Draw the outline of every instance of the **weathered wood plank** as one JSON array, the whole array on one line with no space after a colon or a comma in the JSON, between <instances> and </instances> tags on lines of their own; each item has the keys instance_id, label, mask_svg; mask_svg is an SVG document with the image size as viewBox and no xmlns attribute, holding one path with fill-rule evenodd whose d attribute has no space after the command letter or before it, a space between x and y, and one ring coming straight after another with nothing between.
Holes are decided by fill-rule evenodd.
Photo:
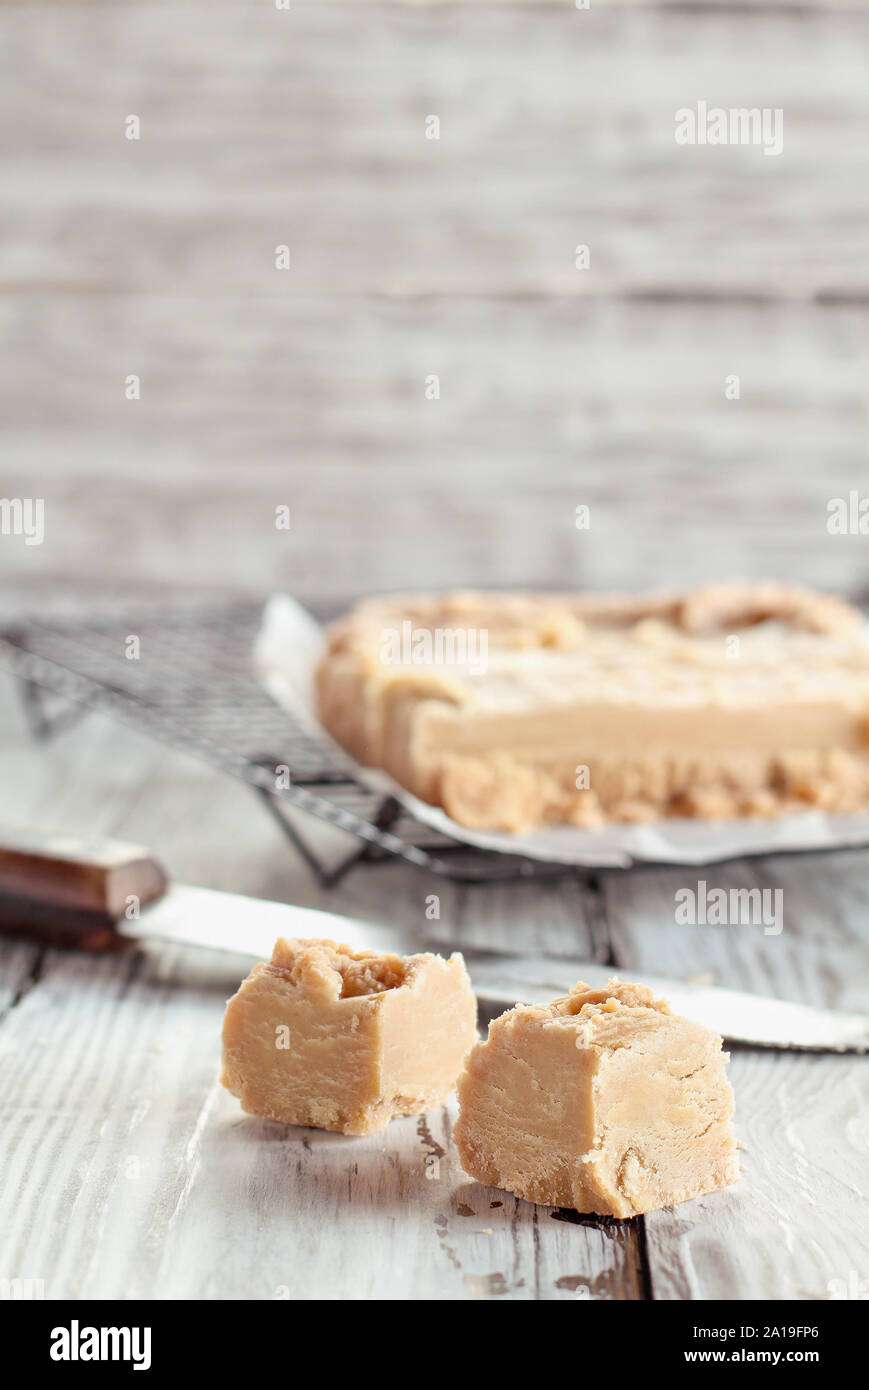
<instances>
[{"instance_id":1,"label":"weathered wood plank","mask_svg":"<svg viewBox=\"0 0 869 1390\"><path fill-rule=\"evenodd\" d=\"M573 1299L585 1296L638 1297L640 1287L634 1248L624 1230L590 1230L552 1219L550 1211L516 1202L507 1194L469 1182L458 1167L449 1137L453 1106L430 1116L395 1121L386 1135L348 1141L327 1134L281 1128L239 1118L232 1102L224 1095L217 1104L202 1167L177 1232L171 1234L165 1250L168 1296L187 1296L197 1287L206 1296L267 1297L308 1297L312 1288L325 1298L472 1299ZM204 1247L215 1253L193 1265L191 1253ZM222 1212L215 1238L214 1210Z\"/></svg>"},{"instance_id":2,"label":"weathered wood plank","mask_svg":"<svg viewBox=\"0 0 869 1390\"><path fill-rule=\"evenodd\" d=\"M246 473L254 486L278 466L279 448L298 450L292 470L308 481L304 453L311 448L338 453L352 438L363 452L358 460L345 453L336 482L349 483L365 466L365 449L383 448L386 481L396 481L401 444L443 449L443 466L454 481L467 460L453 449L494 446L505 451L500 474L505 485L526 477L518 456L534 442L549 455L569 448L593 455L618 423L628 466L639 435L665 432L648 440L648 465L663 464L668 449L684 455L686 434L700 433L714 416L720 458L744 462L751 445L766 450L781 429L787 450L817 449L826 436L834 471L855 442L865 380L865 342L869 307L718 301L702 304L530 298L525 303L484 297L388 302L363 296L349 304L326 296L296 301L225 298L180 307L171 297L71 299L36 294L2 302L2 331L16 345L0 388L12 464L23 460L36 423L51 437L86 432L95 450L91 477L109 477L112 452L120 479L135 472L119 448L145 448L153 453L152 481L169 484L182 460L161 451L172 438L202 429L217 482L237 466L237 440L220 432L250 432L258 447ZM58 480L69 472L64 460L46 449L44 480ZM140 377L141 399L125 400L124 385L128 370ZM739 400L724 396L729 374L739 376ZM437 374L441 396L426 399L427 376ZM559 428L541 435L541 423L550 416Z\"/></svg>"},{"instance_id":3,"label":"weathered wood plank","mask_svg":"<svg viewBox=\"0 0 869 1390\"><path fill-rule=\"evenodd\" d=\"M261 295L539 292L563 294L697 287L791 294L869 292L862 231L869 207L864 156L852 133L866 121L868 100L861 57L869 22L862 12L789 13L775 8L671 10L515 8L506 23L497 6L382 10L302 5L287 14L262 5L127 5L4 10L0 102L7 184L0 277L9 289L47 288L57 292ZM702 97L724 105L781 107L786 113L784 154L766 159L758 148L679 147L674 140L674 112ZM132 111L142 118L142 140L124 139L123 119ZM592 247L592 270L578 273L573 258L579 242ZM274 270L274 247L291 246L292 271ZM425 118L434 113L442 120L440 141L425 139Z\"/></svg>"},{"instance_id":4,"label":"weathered wood plank","mask_svg":"<svg viewBox=\"0 0 869 1390\"><path fill-rule=\"evenodd\" d=\"M736 1129L744 1147L744 1175L736 1189L645 1218L652 1295L664 1299L817 1299L830 1297L830 1280L844 1281L866 1267L869 1254L865 1217L869 1119L869 1084L864 1058L773 1054L734 1048L730 1070L737 1101ZM606 877L606 899L616 961L626 977L632 967L680 977L709 973L717 983L843 1008L867 1009L866 853L794 859L779 858L700 871L670 870ZM674 921L674 894L686 886L696 891L699 877L711 887L762 887L783 892L783 931L769 936L757 925L685 926Z\"/></svg>"},{"instance_id":5,"label":"weathered wood plank","mask_svg":"<svg viewBox=\"0 0 869 1390\"><path fill-rule=\"evenodd\" d=\"M53 301L42 296L2 308L7 335L17 345L0 390L5 429L5 486L9 496L32 495L34 453L40 455L39 492L46 502L46 539L39 548L6 537L0 555L6 575L24 578L73 571L96 580L133 575L156 582L286 588L308 598L407 585L510 584L637 586L770 574L851 590L865 581L864 537L829 535L827 502L863 485L866 309L773 305L764 307L472 301L383 305L377 301L199 302L180 313L172 300ZM141 375L142 400L126 402L122 383L129 370ZM424 381L430 371L441 376L441 399L425 400ZM277 504L291 506L292 530L275 530ZM724 399L725 376L740 376L741 400ZM590 507L590 529L576 530L576 506Z\"/></svg>"},{"instance_id":6,"label":"weathered wood plank","mask_svg":"<svg viewBox=\"0 0 869 1390\"><path fill-rule=\"evenodd\" d=\"M776 304L776 297L862 293L860 149L850 136L867 107L859 51L865 16L703 7L669 12L525 6L501 21L497 7L385 10L301 5L288 16L238 5L146 5L6 6L0 19L0 105L18 200L7 200L4 387L6 491L30 496L36 477L47 504L47 542L33 549L8 537L1 556L8 576L81 575L292 588L303 596L400 584L639 584L770 573L851 589L862 582L861 537L830 538L825 529L827 501L861 485L864 450L865 311ZM688 75L698 91L742 84L731 100L784 101L789 141L781 162L747 151L679 150L667 125ZM291 221L298 203L308 252L283 279L261 261L269 220ZM142 142L124 142L117 124L133 93L150 111ZM590 273L572 269L572 251L587 218L595 254ZM425 143L417 116L442 104L445 139ZM293 505L293 533L274 532L274 505ZM716 298L746 288L774 303L719 303ZM123 400L126 373L141 374L142 400ZM724 401L724 375L741 376L742 400ZM592 529L576 533L577 503L592 507ZM425 400L424 380L440 375L441 400ZM39 44L41 82L27 60ZM276 44L275 22L294 40Z\"/></svg>"},{"instance_id":7,"label":"weathered wood plank","mask_svg":"<svg viewBox=\"0 0 869 1390\"><path fill-rule=\"evenodd\" d=\"M148 1248L170 1218L195 1170L197 1124L214 1083L214 1053L203 1052L196 1022L203 1015L220 1013L223 976L215 994L207 989L209 957L197 957L188 964L189 989L180 990L168 955L157 960L149 972L135 956L123 962L49 953L40 982L7 1017L0 1031L6 1156L3 1202L3 1262L10 1275L44 1279L46 1296L135 1296L160 1247Z\"/></svg>"}]
</instances>

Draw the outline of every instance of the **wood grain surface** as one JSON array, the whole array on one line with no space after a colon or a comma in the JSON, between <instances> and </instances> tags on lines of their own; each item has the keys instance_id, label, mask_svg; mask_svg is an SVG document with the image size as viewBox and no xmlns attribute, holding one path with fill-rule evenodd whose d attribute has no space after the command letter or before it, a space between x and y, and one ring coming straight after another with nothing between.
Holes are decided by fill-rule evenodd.
<instances>
[{"instance_id":1,"label":"wood grain surface","mask_svg":"<svg viewBox=\"0 0 869 1390\"><path fill-rule=\"evenodd\" d=\"M122 585L287 589L308 600L414 585L645 586L769 574L869 596L866 538L827 532L828 501L866 487L868 14L859 0L742 0L733 4L484 0L294 0L288 13L266 0L6 0L0 7L0 403L4 495L45 499L45 543L0 536L1 604L85 578L105 592ZM735 1052L731 1066L746 1173L737 1189L635 1222L618 1224L530 1206L465 1179L450 1140L451 1106L362 1140L283 1128L247 1118L217 1083L219 1020L248 962L214 953L153 947L106 961L3 942L0 946L0 1279L42 1279L46 1297L508 1299L822 1299L869 1276L866 1212L869 1082L865 1060ZM441 894L440 932L478 944L511 941L685 977L710 972L718 982L857 1009L868 1008L866 853L716 868L716 883L783 887L785 929L675 927L673 892L694 882L682 871L632 873L506 890L456 889L394 864L358 869L325 896L247 788L94 715L40 746L29 739L14 680L0 676L0 819L41 829L110 834L149 845L179 879L396 922L423 921L427 893ZM677 146L674 112L698 102L783 108L784 151ZM275 530L275 506L291 506L291 530ZM576 506L590 506L591 529L576 530ZM141 118L141 140L124 137L129 114ZM291 269L275 269L275 247L287 244ZM425 139L427 116L439 116L441 139ZM576 246L590 247L589 270L576 270Z\"/></svg>"},{"instance_id":2,"label":"wood grain surface","mask_svg":"<svg viewBox=\"0 0 869 1390\"><path fill-rule=\"evenodd\" d=\"M0 1189L0 1277L43 1279L46 1297L509 1299L821 1299L867 1273L865 1174L869 1152L869 1074L864 1058L780 1055L738 1048L731 1062L745 1172L737 1188L626 1224L530 1205L466 1179L451 1144L452 1105L358 1140L247 1118L216 1080L223 1004L249 966L242 956L151 945L126 957L100 960L0 942L0 1125L5 1179ZM394 863L355 869L334 892L322 894L249 790L94 714L44 747L28 744L14 681L2 678L3 816L45 827L113 834L151 844L177 878L430 929L433 935L480 945L506 943L601 959L607 950L627 978L632 966L681 978L710 973L718 982L851 1009L867 1009L867 852L704 870L711 885L783 887L784 929L778 937L751 926L685 928L674 923L674 892L697 879L682 869L508 887L460 889ZM429 893L440 894L440 920L424 920Z\"/></svg>"},{"instance_id":3,"label":"wood grain surface","mask_svg":"<svg viewBox=\"0 0 869 1390\"><path fill-rule=\"evenodd\" d=\"M867 427L867 14L862 6L747 2L736 5L520 3L306 3L278 12L268 0L67 0L66 4L9 2L0 7L0 143L5 173L0 235L0 403L6 495L45 498L45 544L3 537L0 566L9 584L76 573L96 580L291 588L303 597L408 585L638 585L768 573L857 592L867 588L865 537L828 535L826 503L865 484ZM757 147L677 146L674 112L698 101L783 108L783 154L766 158ZM292 530L275 532L275 506L291 506ZM275 270L275 246L290 246L290 270ZM591 507L591 529L576 531L576 506ZM124 138L127 115L140 116L141 139ZM425 139L425 118L440 117L441 139ZM576 246L590 246L590 269L575 269ZM740 377L740 399L725 399L725 378ZM128 376L139 376L140 399L125 398ZM440 378L440 399L426 399L429 377Z\"/></svg>"}]
</instances>

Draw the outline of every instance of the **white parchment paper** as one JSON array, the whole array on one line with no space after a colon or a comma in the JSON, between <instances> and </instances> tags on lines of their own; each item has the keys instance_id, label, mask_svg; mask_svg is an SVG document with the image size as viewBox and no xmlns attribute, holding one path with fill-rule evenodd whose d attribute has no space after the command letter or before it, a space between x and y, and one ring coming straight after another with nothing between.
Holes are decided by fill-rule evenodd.
<instances>
[{"instance_id":1,"label":"white parchment paper","mask_svg":"<svg viewBox=\"0 0 869 1390\"><path fill-rule=\"evenodd\" d=\"M473 831L456 823L440 809L418 799L381 771L353 763L360 782L385 795L393 795L417 820L469 846L528 856L537 860L591 867L623 867L642 862L700 865L750 854L845 847L869 843L869 814L832 815L816 810L775 820L704 821L689 819L672 819L644 825L611 825L594 831L561 825L518 836ZM311 614L289 596L277 595L267 602L253 655L258 676L277 703L316 730L327 743L333 742L316 719L313 673L323 646L323 631Z\"/></svg>"}]
</instances>

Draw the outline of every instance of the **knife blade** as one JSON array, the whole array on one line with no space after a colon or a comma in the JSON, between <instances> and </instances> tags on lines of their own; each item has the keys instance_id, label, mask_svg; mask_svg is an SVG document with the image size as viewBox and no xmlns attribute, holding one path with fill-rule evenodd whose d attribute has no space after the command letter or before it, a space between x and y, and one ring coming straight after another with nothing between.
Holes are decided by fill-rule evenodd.
<instances>
[{"instance_id":1,"label":"knife blade","mask_svg":"<svg viewBox=\"0 0 869 1390\"><path fill-rule=\"evenodd\" d=\"M179 885L167 891L168 875L146 848L101 838L6 828L0 829L0 930L52 945L88 951L112 950L148 938L241 953L255 958L269 956L277 936L326 936L345 941L349 946L405 953L462 951L484 1013L491 1015L518 1002L545 1002L568 991L580 978L593 987L605 986L615 968L569 957L476 948L409 930L361 922L326 912ZM627 975L670 1001L675 1011L714 1029L732 1041L767 1047L864 1052L869 1044L869 1024L865 1018L702 984L669 979L628 969Z\"/></svg>"},{"instance_id":2,"label":"knife blade","mask_svg":"<svg viewBox=\"0 0 869 1390\"><path fill-rule=\"evenodd\" d=\"M119 922L120 933L140 941L154 940L232 952L255 958L268 958L278 937L326 937L359 949L370 949L406 955L428 950L448 955L453 950L463 953L477 998L490 1016L517 1003L541 1003L568 992L580 978L594 988L603 987L615 974L647 986L669 1002L674 1012L709 1027L732 1042L777 1049L864 1052L869 1048L869 1018L700 983L679 980L568 957L475 948L458 941L435 939L410 929L365 922L332 913L220 891L175 884L158 901L145 908L137 920Z\"/></svg>"}]
</instances>

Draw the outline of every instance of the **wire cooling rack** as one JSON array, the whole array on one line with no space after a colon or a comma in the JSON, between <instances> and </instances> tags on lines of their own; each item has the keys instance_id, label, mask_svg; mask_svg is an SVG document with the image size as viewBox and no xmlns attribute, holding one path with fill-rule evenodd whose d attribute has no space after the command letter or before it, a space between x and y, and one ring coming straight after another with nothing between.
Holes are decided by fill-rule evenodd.
<instances>
[{"instance_id":1,"label":"wire cooling rack","mask_svg":"<svg viewBox=\"0 0 869 1390\"><path fill-rule=\"evenodd\" d=\"M252 600L218 604L186 603L149 606L105 600L89 604L86 617L74 603L43 604L38 614L0 626L0 663L22 680L25 703L33 732L46 738L90 709L105 711L251 785L322 883L332 886L355 864L394 858L454 881L474 884L575 874L574 868L470 848L419 823L394 799L372 791L357 780L351 760L278 706L253 675L252 650L262 606ZM304 818L315 817L356 838L354 848L331 864L311 843Z\"/></svg>"}]
</instances>

